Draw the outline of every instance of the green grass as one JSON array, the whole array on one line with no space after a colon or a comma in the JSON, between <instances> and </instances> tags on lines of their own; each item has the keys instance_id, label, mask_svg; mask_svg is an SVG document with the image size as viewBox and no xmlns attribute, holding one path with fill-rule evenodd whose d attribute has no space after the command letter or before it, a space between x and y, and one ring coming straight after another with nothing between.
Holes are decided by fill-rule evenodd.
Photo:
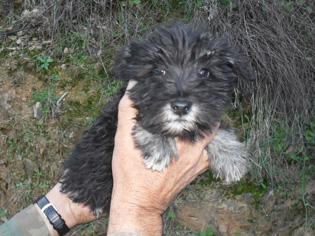
<instances>
[{"instance_id":1,"label":"green grass","mask_svg":"<svg viewBox=\"0 0 315 236\"><path fill-rule=\"evenodd\" d=\"M170 208L169 208L166 214L166 220L170 222L174 222L176 218L176 215L174 209Z\"/></svg>"},{"instance_id":2,"label":"green grass","mask_svg":"<svg viewBox=\"0 0 315 236\"><path fill-rule=\"evenodd\" d=\"M0 208L0 220L2 218L6 218L8 214L9 213L5 210Z\"/></svg>"},{"instance_id":3,"label":"green grass","mask_svg":"<svg viewBox=\"0 0 315 236\"><path fill-rule=\"evenodd\" d=\"M215 236L215 231L211 228L213 227L209 227L204 231L200 232L195 235L197 236Z\"/></svg>"},{"instance_id":4,"label":"green grass","mask_svg":"<svg viewBox=\"0 0 315 236\"><path fill-rule=\"evenodd\" d=\"M41 103L42 107L43 118L46 119L54 112L53 110L59 98L60 97L56 95L56 89L53 87L49 87L38 91L35 91L32 96L34 103L39 102Z\"/></svg>"},{"instance_id":5,"label":"green grass","mask_svg":"<svg viewBox=\"0 0 315 236\"><path fill-rule=\"evenodd\" d=\"M268 184L266 181L258 185L254 183L246 181L240 181L234 185L227 187L228 192L227 193L228 195L235 196L241 195L247 193L251 194L251 196L255 199L254 204L258 205L259 204L262 197L268 190Z\"/></svg>"},{"instance_id":6,"label":"green grass","mask_svg":"<svg viewBox=\"0 0 315 236\"><path fill-rule=\"evenodd\" d=\"M124 82L115 80L113 81L112 81L105 85L105 87L102 91L103 95L106 97L111 97L117 93L124 86Z\"/></svg>"}]
</instances>

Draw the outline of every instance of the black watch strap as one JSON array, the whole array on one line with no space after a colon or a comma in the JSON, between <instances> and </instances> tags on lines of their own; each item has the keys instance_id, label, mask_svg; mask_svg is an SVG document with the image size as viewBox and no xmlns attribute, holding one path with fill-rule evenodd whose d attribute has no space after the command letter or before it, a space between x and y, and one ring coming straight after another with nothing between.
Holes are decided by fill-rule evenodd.
<instances>
[{"instance_id":1,"label":"black watch strap","mask_svg":"<svg viewBox=\"0 0 315 236\"><path fill-rule=\"evenodd\" d=\"M61 236L65 235L69 230L69 229L65 223L65 222L57 211L55 207L49 201L45 196L41 196L36 202L36 203L44 214L45 214L50 223L53 227L59 234Z\"/></svg>"}]
</instances>

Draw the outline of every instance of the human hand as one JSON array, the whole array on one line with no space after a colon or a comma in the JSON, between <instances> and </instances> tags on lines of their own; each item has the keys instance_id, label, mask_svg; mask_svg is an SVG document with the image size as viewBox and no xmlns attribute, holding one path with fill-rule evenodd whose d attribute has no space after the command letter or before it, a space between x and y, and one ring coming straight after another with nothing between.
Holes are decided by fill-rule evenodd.
<instances>
[{"instance_id":1,"label":"human hand","mask_svg":"<svg viewBox=\"0 0 315 236\"><path fill-rule=\"evenodd\" d=\"M179 159L173 161L169 167L163 172L155 172L145 167L140 150L135 147L132 137L132 128L135 123L136 109L132 108L132 103L126 94L122 99L119 105L118 122L118 126L115 139L115 145L112 164L114 182L109 222L108 233L121 232L136 232L142 235L161 235L162 229L161 215L180 191L199 175L209 167L208 156L205 150L206 145L211 142L215 135L216 131L209 135L201 141L193 143L176 140Z\"/></svg>"}]
</instances>

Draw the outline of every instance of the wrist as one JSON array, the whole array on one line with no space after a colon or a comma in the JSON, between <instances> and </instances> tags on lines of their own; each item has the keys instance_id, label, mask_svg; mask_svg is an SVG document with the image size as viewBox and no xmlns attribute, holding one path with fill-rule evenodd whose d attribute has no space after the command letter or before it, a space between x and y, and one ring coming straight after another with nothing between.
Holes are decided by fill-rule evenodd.
<instances>
[{"instance_id":1,"label":"wrist","mask_svg":"<svg viewBox=\"0 0 315 236\"><path fill-rule=\"evenodd\" d=\"M113 233L124 232L133 233L137 233L141 235L162 235L162 220L161 215L158 211L146 209L139 205L131 202L123 201L117 199L113 196L111 204L109 220L108 229L108 234Z\"/></svg>"},{"instance_id":2,"label":"wrist","mask_svg":"<svg viewBox=\"0 0 315 236\"><path fill-rule=\"evenodd\" d=\"M89 208L85 206L82 204L75 203L65 194L60 191L60 183L57 183L46 195L47 199L53 204L56 209L58 213L65 222L65 223L69 229L70 227L70 229L79 224L85 223L91 221L95 219L94 215L90 212Z\"/></svg>"}]
</instances>

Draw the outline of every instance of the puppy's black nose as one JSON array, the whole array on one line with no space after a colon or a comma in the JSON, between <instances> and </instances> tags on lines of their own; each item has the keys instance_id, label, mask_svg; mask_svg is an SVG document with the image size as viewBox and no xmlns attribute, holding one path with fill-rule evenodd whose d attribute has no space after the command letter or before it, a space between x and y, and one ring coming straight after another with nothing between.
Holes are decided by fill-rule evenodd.
<instances>
[{"instance_id":1,"label":"puppy's black nose","mask_svg":"<svg viewBox=\"0 0 315 236\"><path fill-rule=\"evenodd\" d=\"M191 107L191 103L190 103L186 101L180 100L178 100L171 103L171 105L172 109L174 113L181 116L186 114L190 111Z\"/></svg>"}]
</instances>

